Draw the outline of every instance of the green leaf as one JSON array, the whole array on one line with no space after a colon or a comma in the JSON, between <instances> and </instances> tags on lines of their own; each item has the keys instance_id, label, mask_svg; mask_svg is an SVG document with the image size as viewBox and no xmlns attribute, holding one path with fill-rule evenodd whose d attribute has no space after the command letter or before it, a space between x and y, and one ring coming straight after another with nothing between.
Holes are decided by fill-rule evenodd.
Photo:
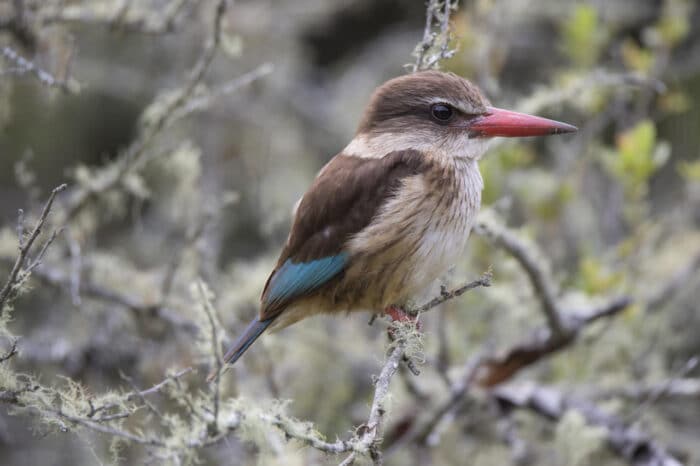
<instances>
[{"instance_id":1,"label":"green leaf","mask_svg":"<svg viewBox=\"0 0 700 466\"><path fill-rule=\"evenodd\" d=\"M585 67L593 65L597 60L602 46L605 41L605 35L601 30L597 10L590 5L582 5L576 6L572 15L564 24L563 29L564 43L564 47L567 54L578 66Z\"/></svg>"},{"instance_id":2,"label":"green leaf","mask_svg":"<svg viewBox=\"0 0 700 466\"><path fill-rule=\"evenodd\" d=\"M689 182L700 182L700 159L692 162L686 161L682 161L676 165L679 172L684 179Z\"/></svg>"},{"instance_id":3,"label":"green leaf","mask_svg":"<svg viewBox=\"0 0 700 466\"><path fill-rule=\"evenodd\" d=\"M655 29L664 44L670 47L676 46L685 39L690 31L691 5L687 0L666 0L663 5L663 11L661 17L655 27Z\"/></svg>"},{"instance_id":4,"label":"green leaf","mask_svg":"<svg viewBox=\"0 0 700 466\"><path fill-rule=\"evenodd\" d=\"M631 129L619 134L616 140L616 150L612 156L607 156L603 159L606 167L611 174L622 183L628 196L632 198L639 198L646 194L648 182L657 169L665 164L670 154L670 146L663 142L657 144L656 133L656 128L653 122L649 120L643 120Z\"/></svg>"}]
</instances>

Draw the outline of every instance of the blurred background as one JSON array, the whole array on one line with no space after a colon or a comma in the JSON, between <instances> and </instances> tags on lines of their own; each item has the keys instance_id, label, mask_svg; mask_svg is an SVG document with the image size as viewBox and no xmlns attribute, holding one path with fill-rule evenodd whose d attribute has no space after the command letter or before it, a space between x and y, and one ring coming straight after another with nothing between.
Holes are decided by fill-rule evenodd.
<instances>
[{"instance_id":1,"label":"blurred background","mask_svg":"<svg viewBox=\"0 0 700 466\"><path fill-rule=\"evenodd\" d=\"M0 281L4 283L17 254L18 208L30 229L52 189L65 182L41 239L62 228L33 274L17 286L17 299L2 313L2 353L18 338L18 353L0 364L0 464L66 464L336 464L344 460L289 439L273 425L249 420L212 444L186 448L186 437L205 425L200 404L211 395L201 379L212 364L205 309L210 303L221 326L213 342L229 341L257 311L257 299L288 232L292 208L322 165L349 142L371 91L387 79L409 72L426 24L426 3L413 0L237 0L217 19L218 1L166 0L6 0L0 3ZM383 446L386 464L562 465L645 464L657 447L682 464L700 464L700 336L700 156L700 6L694 0L463 0L451 14L450 47L457 51L439 66L476 82L496 105L577 124L581 131L570 137L498 142L480 164L484 180L484 222L508 227L548 271L564 315L623 297L629 305L578 329L576 337L529 360L497 383L457 385L474 355L506 353L547 327L540 296L514 256L484 235L475 235L457 267L417 303L493 270L493 282L424 315L419 377L403 368L393 381ZM315 319L264 338L221 380L221 412L280 412L309 423L329 441L347 437L366 420L376 375L386 354L386 323L367 324L368 314ZM167 446L144 446L64 416L94 420L93 400L116 403L129 414L103 424L161 439ZM160 383L167 374L195 367L154 397L160 417L138 397L119 396ZM615 432L641 439L630 453L615 443ZM537 393L556 394L555 411L538 408ZM444 405L456 392L460 402Z\"/></svg>"}]
</instances>

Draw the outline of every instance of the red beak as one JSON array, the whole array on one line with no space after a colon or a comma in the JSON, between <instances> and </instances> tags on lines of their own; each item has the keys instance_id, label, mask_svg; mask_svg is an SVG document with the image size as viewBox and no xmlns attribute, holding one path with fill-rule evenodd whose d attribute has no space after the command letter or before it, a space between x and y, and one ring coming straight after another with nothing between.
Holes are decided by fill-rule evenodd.
<instances>
[{"instance_id":1,"label":"red beak","mask_svg":"<svg viewBox=\"0 0 700 466\"><path fill-rule=\"evenodd\" d=\"M575 126L560 122L548 119L516 112L492 107L487 107L487 113L475 118L469 126L470 134L475 137L516 137L543 136L574 132L578 130Z\"/></svg>"}]
</instances>

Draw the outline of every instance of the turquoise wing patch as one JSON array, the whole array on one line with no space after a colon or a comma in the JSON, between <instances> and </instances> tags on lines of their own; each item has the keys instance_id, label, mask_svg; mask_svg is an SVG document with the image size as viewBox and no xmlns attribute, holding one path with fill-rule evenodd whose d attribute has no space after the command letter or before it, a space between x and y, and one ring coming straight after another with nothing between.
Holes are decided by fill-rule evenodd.
<instances>
[{"instance_id":1,"label":"turquoise wing patch","mask_svg":"<svg viewBox=\"0 0 700 466\"><path fill-rule=\"evenodd\" d=\"M277 270L272 278L263 302L263 308L273 307L289 301L297 297L317 289L340 273L344 268L348 259L348 253L340 253L340 254L302 263L294 263L289 259Z\"/></svg>"}]
</instances>

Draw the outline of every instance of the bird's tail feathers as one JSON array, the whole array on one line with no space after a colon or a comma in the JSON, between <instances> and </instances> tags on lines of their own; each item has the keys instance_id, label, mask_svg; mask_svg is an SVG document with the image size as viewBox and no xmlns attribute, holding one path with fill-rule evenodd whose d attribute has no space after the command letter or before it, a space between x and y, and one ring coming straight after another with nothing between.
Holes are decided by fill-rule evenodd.
<instances>
[{"instance_id":1,"label":"bird's tail feathers","mask_svg":"<svg viewBox=\"0 0 700 466\"><path fill-rule=\"evenodd\" d=\"M235 363L270 325L275 320L273 318L262 321L255 317L250 323L232 346L223 357L223 361L224 365L231 365ZM215 367L207 377L207 381L210 382L220 374Z\"/></svg>"}]
</instances>

